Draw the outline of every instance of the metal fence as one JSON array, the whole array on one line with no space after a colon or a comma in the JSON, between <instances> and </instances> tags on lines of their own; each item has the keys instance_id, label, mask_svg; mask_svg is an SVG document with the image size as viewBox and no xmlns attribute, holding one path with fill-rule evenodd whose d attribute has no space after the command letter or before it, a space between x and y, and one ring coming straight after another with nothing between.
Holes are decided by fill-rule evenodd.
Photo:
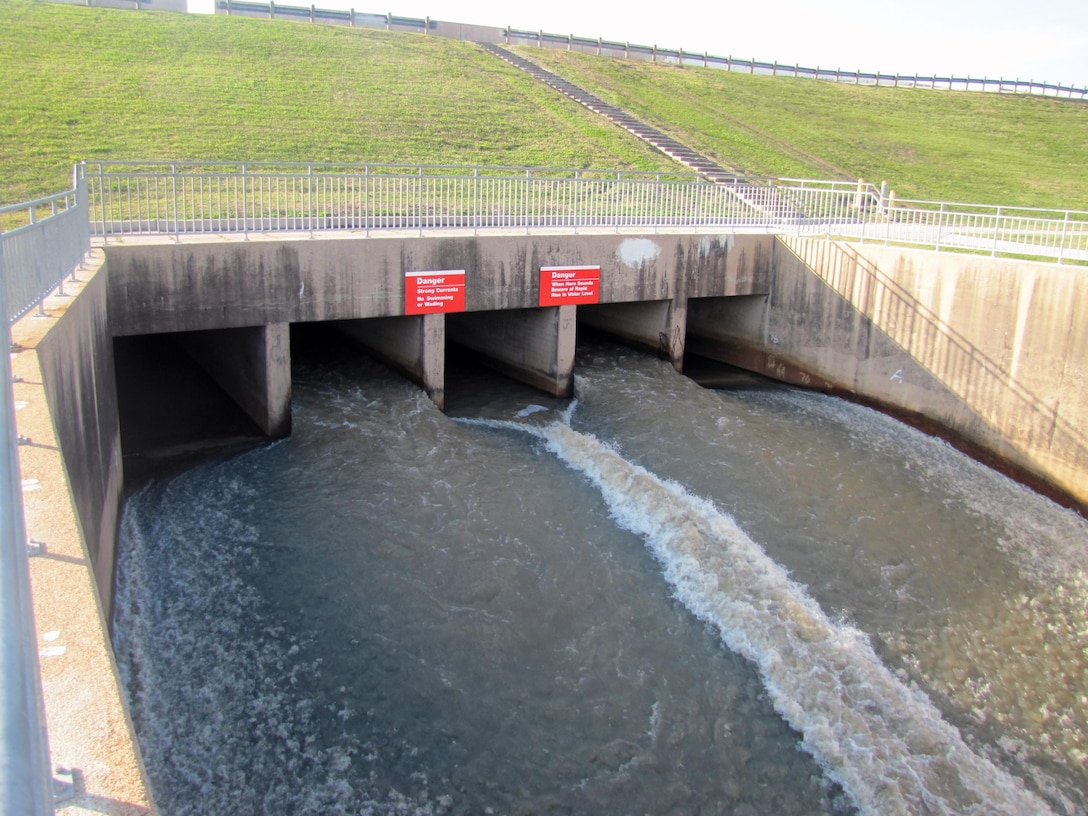
<instances>
[{"instance_id":1,"label":"metal fence","mask_svg":"<svg viewBox=\"0 0 1088 816\"><path fill-rule=\"evenodd\" d=\"M658 231L663 230L754 231L847 238L858 241L1018 256L1062 262L1088 260L1088 212L902 200L866 182L756 179L716 182L692 173L382 165L138 163L98 162L85 166L91 229L95 236L163 235L344 232L457 229L478 232L496 229Z\"/></svg>"},{"instance_id":2,"label":"metal fence","mask_svg":"<svg viewBox=\"0 0 1088 816\"><path fill-rule=\"evenodd\" d=\"M0 813L32 816L53 813L52 779L42 704L42 695L30 588L27 546L21 497L10 358L5 354L0 369L4 389L0 399ZM6 300L0 286L0 307L6 309Z\"/></svg>"},{"instance_id":3,"label":"metal fence","mask_svg":"<svg viewBox=\"0 0 1088 816\"><path fill-rule=\"evenodd\" d=\"M821 229L806 228L805 233L825 232L828 237L842 237L863 242L984 253L993 257L1010 256L1057 262L1088 262L1088 212L1078 211L898 199L894 195L867 185L857 189L855 206L858 216L853 222L837 218L835 212L814 210L809 202L822 200L812 194L817 190L843 190L844 183L784 179L779 181L780 188L825 222Z\"/></svg>"},{"instance_id":4,"label":"metal fence","mask_svg":"<svg viewBox=\"0 0 1088 816\"><path fill-rule=\"evenodd\" d=\"M99 163L87 167L92 231L97 235L277 232L284 231L415 229L561 228L687 226L754 222L774 191L766 185L743 183L726 187L702 181L698 175L531 168L431 167L383 165L278 165L248 164L217 166L177 163L166 165Z\"/></svg>"}]
</instances>

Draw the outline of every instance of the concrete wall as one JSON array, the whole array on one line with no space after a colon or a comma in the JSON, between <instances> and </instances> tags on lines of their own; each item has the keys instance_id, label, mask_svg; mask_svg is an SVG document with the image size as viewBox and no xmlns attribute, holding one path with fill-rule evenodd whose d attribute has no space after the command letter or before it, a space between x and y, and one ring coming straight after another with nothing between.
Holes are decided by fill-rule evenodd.
<instances>
[{"instance_id":1,"label":"concrete wall","mask_svg":"<svg viewBox=\"0 0 1088 816\"><path fill-rule=\"evenodd\" d=\"M689 349L793 383L851 394L935 428L1016 468L1042 488L1069 497L1084 512L1088 507L1088 361L1088 279L1082 270L1021 261L784 237L775 247L774 278L768 297L717 301L693 301L689 306Z\"/></svg>"},{"instance_id":2,"label":"concrete wall","mask_svg":"<svg viewBox=\"0 0 1088 816\"><path fill-rule=\"evenodd\" d=\"M75 797L57 805L57 813L156 813L112 657L108 627L114 536L121 482L116 406L111 387L112 344L106 324L106 280L100 252L92 251L92 260L79 268L75 281L65 280L64 294L52 294L43 301L44 316L29 314L10 327L19 351L12 354L13 386L18 432L31 441L18 447L19 466L24 485L22 500L26 534L41 546L29 565L36 628L43 648L39 665L52 767L77 770Z\"/></svg>"},{"instance_id":3,"label":"concrete wall","mask_svg":"<svg viewBox=\"0 0 1088 816\"><path fill-rule=\"evenodd\" d=\"M950 437L1013 466L1042 486L1088 507L1088 439L1078 430L1088 416L1087 353L1080 340L1088 326L1088 302L1083 273L1053 265L763 235L537 235L527 236L264 241L109 247L111 319L115 335L202 330L308 321L402 317L405 272L465 269L467 314L449 316L432 343L445 346L446 334L495 358L496 364L554 393L566 393L564 355L573 335L538 317L539 267L588 264L601 266L600 305L579 308L578 319L665 354L680 368L685 350L719 359L789 382L848 394L884 407L924 426L944 429ZM526 349L546 347L552 358L526 357ZM432 379L426 387L439 394L443 385ZM413 341L412 355L421 355L424 347Z\"/></svg>"},{"instance_id":4,"label":"concrete wall","mask_svg":"<svg viewBox=\"0 0 1088 816\"><path fill-rule=\"evenodd\" d=\"M88 273L93 276L38 345L38 356L47 400L68 478L70 491L81 531L90 559L100 602L108 616L112 601L114 553L123 487L121 450L112 341L107 307L108 267L104 261L101 267Z\"/></svg>"},{"instance_id":5,"label":"concrete wall","mask_svg":"<svg viewBox=\"0 0 1088 816\"><path fill-rule=\"evenodd\" d=\"M529 236L266 241L109 247L111 320L115 336L178 332L196 359L269 434L280 435L289 428L289 351L274 352L243 338L250 333L295 322L327 322L370 348L423 386L440 407L444 401L444 349L448 338L481 354L497 369L554 395L571 394L576 326L574 307L539 308L539 275L542 266L600 265L600 305L584 313L592 325L661 352L681 368L684 348L686 301L689 291L708 297L767 290L773 241L770 236L617 235ZM465 270L465 312L415 324L404 312L404 283L406 272Z\"/></svg>"},{"instance_id":6,"label":"concrete wall","mask_svg":"<svg viewBox=\"0 0 1088 816\"><path fill-rule=\"evenodd\" d=\"M264 241L238 241L229 243L108 246L112 327L117 336L228 328L268 324L397 316L403 314L404 277L407 272L465 269L467 312L537 307L540 267L585 264L601 265L601 303L670 299L689 290L703 297L761 292L769 280L773 238L765 235L663 235L641 236L603 235L528 236Z\"/></svg>"}]
</instances>

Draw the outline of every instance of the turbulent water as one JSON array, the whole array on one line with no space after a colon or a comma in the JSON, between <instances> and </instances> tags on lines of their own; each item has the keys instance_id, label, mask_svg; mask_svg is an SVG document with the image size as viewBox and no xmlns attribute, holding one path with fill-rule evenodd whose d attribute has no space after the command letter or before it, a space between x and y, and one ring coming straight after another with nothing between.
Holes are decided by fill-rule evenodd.
<instances>
[{"instance_id":1,"label":"turbulent water","mask_svg":"<svg viewBox=\"0 0 1088 816\"><path fill-rule=\"evenodd\" d=\"M876 413L812 393L778 389L705 391L659 361L614 346L580 349L575 402L551 402L490 378L450 377L448 417L416 390L367 360L304 362L295 372L292 438L150 484L129 501L124 515L117 581L115 645L155 794L164 813L504 814L1088 813L1088 527L1081 519L936 442Z\"/></svg>"}]
</instances>

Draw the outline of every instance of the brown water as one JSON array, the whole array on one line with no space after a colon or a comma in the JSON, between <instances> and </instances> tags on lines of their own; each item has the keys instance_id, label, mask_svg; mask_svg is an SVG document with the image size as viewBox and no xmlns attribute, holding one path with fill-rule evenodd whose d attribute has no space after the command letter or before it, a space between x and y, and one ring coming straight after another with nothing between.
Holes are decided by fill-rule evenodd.
<instances>
[{"instance_id":1,"label":"brown water","mask_svg":"<svg viewBox=\"0 0 1088 816\"><path fill-rule=\"evenodd\" d=\"M440 413L417 391L368 361L303 362L296 373L292 439L153 483L126 507L118 582L116 645L156 795L165 813L723 814L728 813L1088 813L1086 527L1083 521L937 442L868 410L788 388L705 391L658 361L620 348L594 344L579 349L576 403L553 402L489 376L454 371L447 384L451 417Z\"/></svg>"}]
</instances>

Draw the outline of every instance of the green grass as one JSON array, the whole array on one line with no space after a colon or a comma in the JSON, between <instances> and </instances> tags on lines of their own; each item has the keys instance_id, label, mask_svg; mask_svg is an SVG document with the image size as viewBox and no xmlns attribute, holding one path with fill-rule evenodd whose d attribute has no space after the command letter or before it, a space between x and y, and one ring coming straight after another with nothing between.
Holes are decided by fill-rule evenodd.
<instances>
[{"instance_id":1,"label":"green grass","mask_svg":"<svg viewBox=\"0 0 1088 816\"><path fill-rule=\"evenodd\" d=\"M675 170L677 165L648 146L471 44L420 35L233 17L108 10L16 0L0 0L0 78L0 204L24 200L68 187L72 162L81 159L361 162ZM726 165L761 175L884 180L902 197L1088 210L1088 103L1006 95L863 87L592 57L564 51L525 49L525 53Z\"/></svg>"},{"instance_id":2,"label":"green grass","mask_svg":"<svg viewBox=\"0 0 1088 816\"><path fill-rule=\"evenodd\" d=\"M903 198L985 203L1088 210L1088 103L1038 97L849 85L621 60L543 49L520 49L524 55L669 132L673 136L724 164L760 175L829 178L864 178L875 183L886 181Z\"/></svg>"},{"instance_id":3,"label":"green grass","mask_svg":"<svg viewBox=\"0 0 1088 816\"><path fill-rule=\"evenodd\" d=\"M640 141L470 44L433 37L231 17L109 10L11 0L0 0L0 74L6 85L0 99L0 202L10 203L61 190L70 184L71 164L78 159L260 160L515 165L676 170L679 166Z\"/></svg>"}]
</instances>

